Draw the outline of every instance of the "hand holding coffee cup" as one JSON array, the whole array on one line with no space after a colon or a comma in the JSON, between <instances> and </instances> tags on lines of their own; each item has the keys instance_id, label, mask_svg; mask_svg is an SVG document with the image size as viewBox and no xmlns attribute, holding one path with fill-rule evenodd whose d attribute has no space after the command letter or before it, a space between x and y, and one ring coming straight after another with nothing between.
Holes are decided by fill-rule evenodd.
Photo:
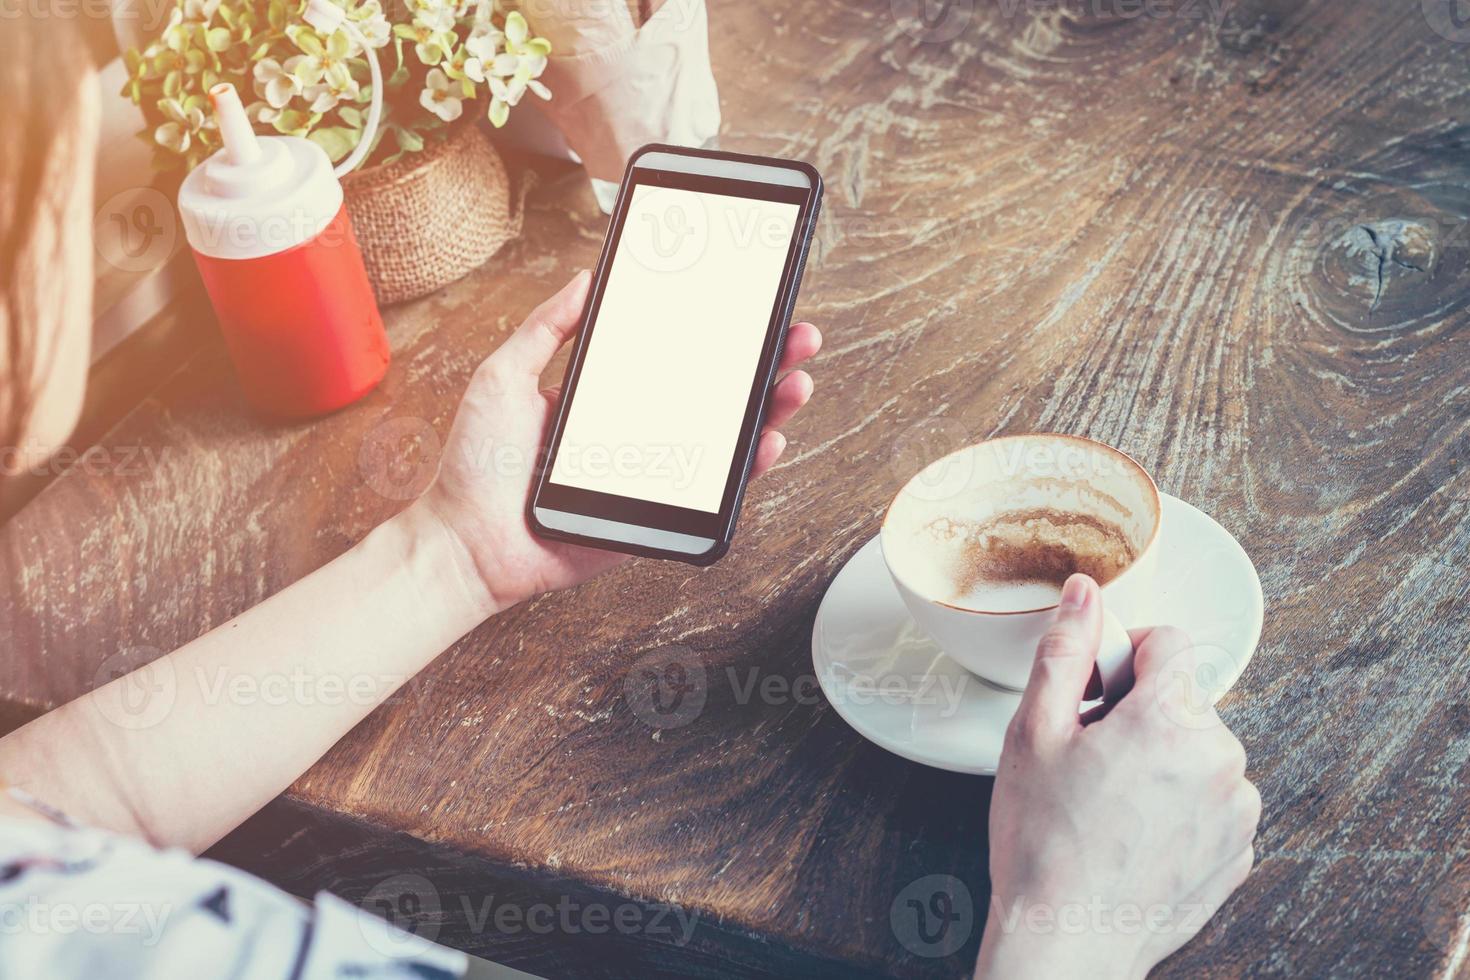
<instances>
[{"instance_id":1,"label":"hand holding coffee cup","mask_svg":"<svg viewBox=\"0 0 1470 980\"><path fill-rule=\"evenodd\" d=\"M954 660L992 686L1019 692L1025 687L1037 644L1055 620L1065 581L1079 571L1098 581L1103 599L1103 630L1094 683L1087 694L1115 701L1132 685L1132 646L1125 627L1151 623L1153 582L1162 511L1158 490L1146 471L1123 452L1086 438L1052 434L1000 437L961 449L928 465L902 488L888 509L880 536L884 560L903 600L917 624Z\"/></svg>"}]
</instances>

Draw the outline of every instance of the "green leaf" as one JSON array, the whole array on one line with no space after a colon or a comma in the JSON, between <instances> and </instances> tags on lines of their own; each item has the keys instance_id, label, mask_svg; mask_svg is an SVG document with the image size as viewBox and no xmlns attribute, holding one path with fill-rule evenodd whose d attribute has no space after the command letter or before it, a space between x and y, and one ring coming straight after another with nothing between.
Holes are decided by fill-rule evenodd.
<instances>
[{"instance_id":1,"label":"green leaf","mask_svg":"<svg viewBox=\"0 0 1470 980\"><path fill-rule=\"evenodd\" d=\"M400 150L407 152L418 152L424 148L424 141L421 136L402 126L393 126L395 137Z\"/></svg>"},{"instance_id":2,"label":"green leaf","mask_svg":"<svg viewBox=\"0 0 1470 980\"><path fill-rule=\"evenodd\" d=\"M387 79L386 86L395 88L400 86L407 82L409 74L408 69L404 66L400 64Z\"/></svg>"},{"instance_id":3,"label":"green leaf","mask_svg":"<svg viewBox=\"0 0 1470 980\"><path fill-rule=\"evenodd\" d=\"M164 79L163 89L164 95L171 98L177 96L183 91L183 74L178 71L170 71Z\"/></svg>"},{"instance_id":4,"label":"green leaf","mask_svg":"<svg viewBox=\"0 0 1470 980\"><path fill-rule=\"evenodd\" d=\"M273 127L280 133L286 135L302 135L306 130L309 119L306 113L300 110L288 108L282 111L272 123Z\"/></svg>"},{"instance_id":5,"label":"green leaf","mask_svg":"<svg viewBox=\"0 0 1470 980\"><path fill-rule=\"evenodd\" d=\"M417 34L411 26L404 24L397 24L393 25L393 35L401 40L417 41ZM401 60L401 47L400 49L400 62Z\"/></svg>"},{"instance_id":6,"label":"green leaf","mask_svg":"<svg viewBox=\"0 0 1470 980\"><path fill-rule=\"evenodd\" d=\"M309 29L298 26L294 26L287 31L287 35L302 52L312 57L319 58L325 53L325 49L319 37Z\"/></svg>"},{"instance_id":7,"label":"green leaf","mask_svg":"<svg viewBox=\"0 0 1470 980\"><path fill-rule=\"evenodd\" d=\"M352 152L360 138L360 133L356 130L343 127L321 127L311 131L307 138L319 145L335 164Z\"/></svg>"},{"instance_id":8,"label":"green leaf","mask_svg":"<svg viewBox=\"0 0 1470 980\"><path fill-rule=\"evenodd\" d=\"M474 99L476 92L476 87L474 82L466 77L460 79L462 92L465 99Z\"/></svg>"},{"instance_id":9,"label":"green leaf","mask_svg":"<svg viewBox=\"0 0 1470 980\"><path fill-rule=\"evenodd\" d=\"M358 109L349 105L343 105L338 108L338 114L344 123L356 130L361 129L363 124L363 113Z\"/></svg>"},{"instance_id":10,"label":"green leaf","mask_svg":"<svg viewBox=\"0 0 1470 980\"><path fill-rule=\"evenodd\" d=\"M280 31L284 29L287 19L287 6L284 0L271 0L267 12L268 23L273 30Z\"/></svg>"}]
</instances>

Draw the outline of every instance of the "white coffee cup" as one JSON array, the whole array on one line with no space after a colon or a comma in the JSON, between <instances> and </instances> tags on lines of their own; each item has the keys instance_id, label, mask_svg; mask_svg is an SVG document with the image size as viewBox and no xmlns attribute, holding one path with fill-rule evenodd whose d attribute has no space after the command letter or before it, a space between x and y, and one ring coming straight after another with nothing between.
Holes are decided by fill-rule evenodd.
<instances>
[{"instance_id":1,"label":"white coffee cup","mask_svg":"<svg viewBox=\"0 0 1470 980\"><path fill-rule=\"evenodd\" d=\"M1101 583L1104 625L1096 672L1104 699L1118 698L1132 685L1132 646L1125 628L1150 624L1162 510L1158 490L1148 473L1124 452L1086 438L1055 433L999 437L957 451L926 466L901 489L885 515L880 536L884 560L913 619L950 657L991 685L1014 691L1024 690L1039 641L1055 619L1062 581L1073 571L1087 571Z\"/></svg>"}]
</instances>

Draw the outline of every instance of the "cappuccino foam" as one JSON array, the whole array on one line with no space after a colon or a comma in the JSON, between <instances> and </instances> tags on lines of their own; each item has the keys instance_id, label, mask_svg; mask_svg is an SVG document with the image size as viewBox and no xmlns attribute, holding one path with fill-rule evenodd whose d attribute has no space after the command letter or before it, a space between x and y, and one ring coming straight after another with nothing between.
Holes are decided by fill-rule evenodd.
<instances>
[{"instance_id":1,"label":"cappuccino foam","mask_svg":"<svg viewBox=\"0 0 1470 980\"><path fill-rule=\"evenodd\" d=\"M1055 606L1067 576L1080 571L1107 585L1142 558L1159 528L1158 493L1145 472L1118 451L1079 439L1041 435L998 438L942 457L911 478L894 499L884 519L882 538L884 558L898 583L921 599L977 612L1017 613Z\"/></svg>"},{"instance_id":2,"label":"cappuccino foam","mask_svg":"<svg viewBox=\"0 0 1470 980\"><path fill-rule=\"evenodd\" d=\"M1001 512L981 521L937 516L924 529L936 539L949 545L943 549L949 603L966 608L999 611L1014 611L1047 607L1059 601L1062 586L1071 574L1082 572L1104 585L1128 567L1138 556L1124 529L1097 516L1044 507Z\"/></svg>"}]
</instances>

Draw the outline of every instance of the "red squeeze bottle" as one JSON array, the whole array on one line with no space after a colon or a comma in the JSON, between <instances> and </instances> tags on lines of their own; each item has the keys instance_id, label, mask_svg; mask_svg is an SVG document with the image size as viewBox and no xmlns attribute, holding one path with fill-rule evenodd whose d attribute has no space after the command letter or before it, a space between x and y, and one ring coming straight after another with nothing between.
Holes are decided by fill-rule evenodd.
<instances>
[{"instance_id":1,"label":"red squeeze bottle","mask_svg":"<svg viewBox=\"0 0 1470 980\"><path fill-rule=\"evenodd\" d=\"M324 150L306 138L255 135L233 86L219 84L210 91L224 147L187 175L178 195L186 234L244 391L255 407L272 416L307 417L341 408L372 390L384 376L390 359L388 341L344 203L341 185Z\"/></svg>"}]
</instances>

